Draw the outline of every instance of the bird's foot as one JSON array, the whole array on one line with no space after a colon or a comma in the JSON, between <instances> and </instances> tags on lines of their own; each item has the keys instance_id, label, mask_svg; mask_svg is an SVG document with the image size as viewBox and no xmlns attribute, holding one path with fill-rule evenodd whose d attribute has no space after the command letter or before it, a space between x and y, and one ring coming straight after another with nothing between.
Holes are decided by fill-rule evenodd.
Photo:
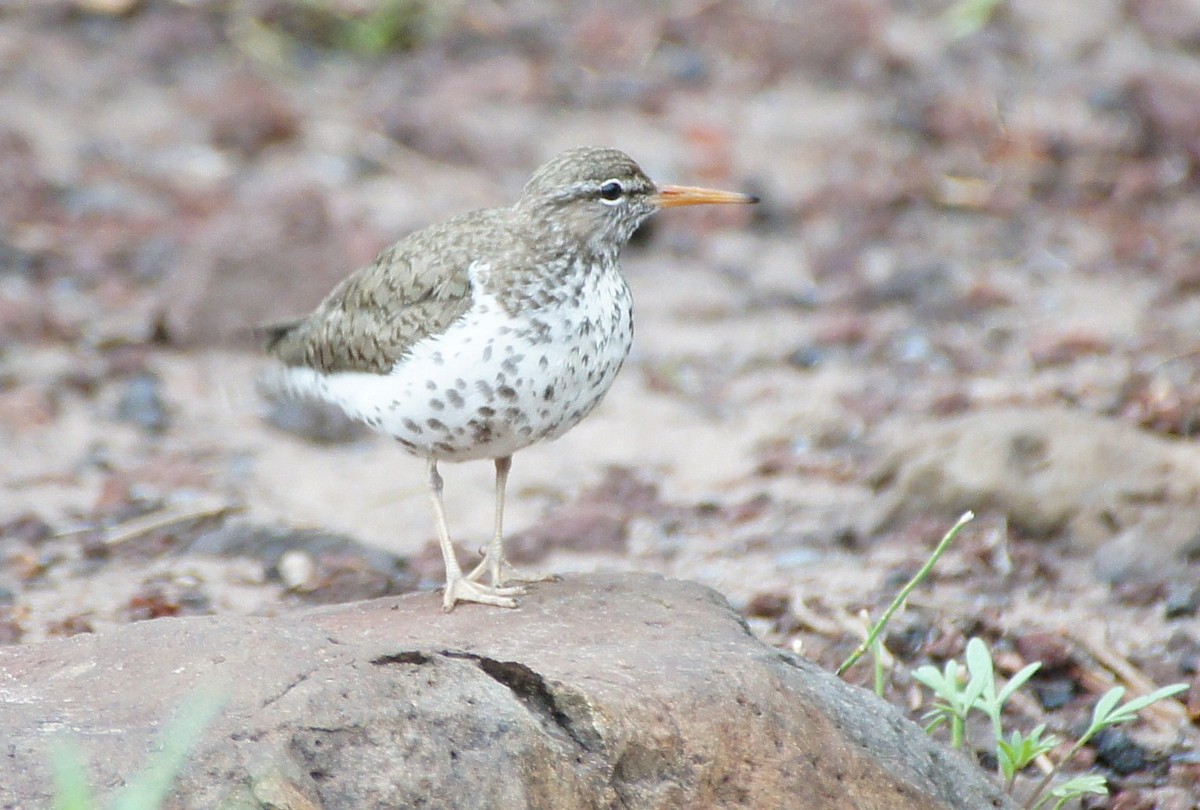
<instances>
[{"instance_id":1,"label":"bird's foot","mask_svg":"<svg viewBox=\"0 0 1200 810\"><path fill-rule=\"evenodd\" d=\"M497 565L490 555L485 553L484 557L470 573L466 575L466 579L475 582L479 582L485 574L490 573L491 582L493 587L503 587L507 582L528 583L551 581L557 581L562 578L555 574L531 574L518 570L501 557Z\"/></svg>"},{"instance_id":2,"label":"bird's foot","mask_svg":"<svg viewBox=\"0 0 1200 810\"><path fill-rule=\"evenodd\" d=\"M471 602L507 608L517 608L519 603L514 597L524 594L526 589L519 586L501 587L487 586L467 578L460 577L447 582L444 590L443 607L445 611L450 612L457 602Z\"/></svg>"}]
</instances>

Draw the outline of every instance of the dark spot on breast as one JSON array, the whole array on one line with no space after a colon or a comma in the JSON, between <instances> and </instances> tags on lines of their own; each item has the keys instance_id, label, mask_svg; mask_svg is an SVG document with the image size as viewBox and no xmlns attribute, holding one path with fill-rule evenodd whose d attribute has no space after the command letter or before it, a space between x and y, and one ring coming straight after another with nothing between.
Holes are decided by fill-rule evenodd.
<instances>
[{"instance_id":1,"label":"dark spot on breast","mask_svg":"<svg viewBox=\"0 0 1200 810\"><path fill-rule=\"evenodd\" d=\"M434 351L431 356L431 360L436 366L440 366L444 365L444 357L440 351Z\"/></svg>"},{"instance_id":2,"label":"dark spot on breast","mask_svg":"<svg viewBox=\"0 0 1200 810\"><path fill-rule=\"evenodd\" d=\"M459 394L457 390L450 390L446 392L446 398L450 405L456 408L461 408L465 405L465 401L461 395Z\"/></svg>"},{"instance_id":3,"label":"dark spot on breast","mask_svg":"<svg viewBox=\"0 0 1200 810\"><path fill-rule=\"evenodd\" d=\"M510 422L521 422L525 420L524 413L520 408L514 407L505 408L504 414L506 419Z\"/></svg>"},{"instance_id":4,"label":"dark spot on breast","mask_svg":"<svg viewBox=\"0 0 1200 810\"><path fill-rule=\"evenodd\" d=\"M455 381L455 388L460 391L465 391L467 388L467 382L462 378L457 378Z\"/></svg>"},{"instance_id":5,"label":"dark spot on breast","mask_svg":"<svg viewBox=\"0 0 1200 810\"><path fill-rule=\"evenodd\" d=\"M477 409L477 415L487 418L494 416L496 412L494 408L487 406L482 406Z\"/></svg>"},{"instance_id":6,"label":"dark spot on breast","mask_svg":"<svg viewBox=\"0 0 1200 810\"><path fill-rule=\"evenodd\" d=\"M520 436L527 438L531 436L533 432L532 428L528 425L523 425L517 429Z\"/></svg>"},{"instance_id":7,"label":"dark spot on breast","mask_svg":"<svg viewBox=\"0 0 1200 810\"><path fill-rule=\"evenodd\" d=\"M446 425L438 419L433 418L426 420L426 425L432 430L439 431L443 431L446 429Z\"/></svg>"},{"instance_id":8,"label":"dark spot on breast","mask_svg":"<svg viewBox=\"0 0 1200 810\"><path fill-rule=\"evenodd\" d=\"M433 391L437 390L437 383L433 380L426 380L425 386L428 390Z\"/></svg>"},{"instance_id":9,"label":"dark spot on breast","mask_svg":"<svg viewBox=\"0 0 1200 810\"><path fill-rule=\"evenodd\" d=\"M444 442L438 442L433 445L435 450L447 455L457 453L457 448L451 444Z\"/></svg>"},{"instance_id":10,"label":"dark spot on breast","mask_svg":"<svg viewBox=\"0 0 1200 810\"><path fill-rule=\"evenodd\" d=\"M547 369L549 365L549 361L547 355L543 355L538 359L538 364L539 368L543 371Z\"/></svg>"},{"instance_id":11,"label":"dark spot on breast","mask_svg":"<svg viewBox=\"0 0 1200 810\"><path fill-rule=\"evenodd\" d=\"M409 451L414 452L416 451L416 446L413 442L403 438L397 438L397 440L403 447Z\"/></svg>"},{"instance_id":12,"label":"dark spot on breast","mask_svg":"<svg viewBox=\"0 0 1200 810\"><path fill-rule=\"evenodd\" d=\"M492 354L492 345L490 342L485 347L482 354L482 360L485 362L490 361Z\"/></svg>"},{"instance_id":13,"label":"dark spot on breast","mask_svg":"<svg viewBox=\"0 0 1200 810\"><path fill-rule=\"evenodd\" d=\"M483 380L476 382L476 389L482 394L485 399L492 399L494 396L494 392L491 386Z\"/></svg>"},{"instance_id":14,"label":"dark spot on breast","mask_svg":"<svg viewBox=\"0 0 1200 810\"><path fill-rule=\"evenodd\" d=\"M402 422L403 426L411 432L418 435L422 433L422 428L413 419L405 418Z\"/></svg>"},{"instance_id":15,"label":"dark spot on breast","mask_svg":"<svg viewBox=\"0 0 1200 810\"><path fill-rule=\"evenodd\" d=\"M429 405L433 410L440 411L444 410L445 404L441 399L434 398L429 401Z\"/></svg>"},{"instance_id":16,"label":"dark spot on breast","mask_svg":"<svg viewBox=\"0 0 1200 810\"><path fill-rule=\"evenodd\" d=\"M502 398L508 400L515 400L517 397L517 391L512 387L505 385L501 385L497 390L497 394Z\"/></svg>"},{"instance_id":17,"label":"dark spot on breast","mask_svg":"<svg viewBox=\"0 0 1200 810\"><path fill-rule=\"evenodd\" d=\"M502 362L502 367L505 372L515 375L518 371L518 366L514 359L510 357Z\"/></svg>"},{"instance_id":18,"label":"dark spot on breast","mask_svg":"<svg viewBox=\"0 0 1200 810\"><path fill-rule=\"evenodd\" d=\"M548 402L554 400L555 396L555 390L553 385L547 385L543 392L543 399Z\"/></svg>"}]
</instances>

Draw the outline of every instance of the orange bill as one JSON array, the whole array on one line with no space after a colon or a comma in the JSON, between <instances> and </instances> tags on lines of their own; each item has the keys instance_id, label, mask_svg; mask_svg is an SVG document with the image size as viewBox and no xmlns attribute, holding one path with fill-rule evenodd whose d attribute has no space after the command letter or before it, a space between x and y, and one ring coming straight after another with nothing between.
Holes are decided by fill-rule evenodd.
<instances>
[{"instance_id":1,"label":"orange bill","mask_svg":"<svg viewBox=\"0 0 1200 810\"><path fill-rule=\"evenodd\" d=\"M739 204L756 203L760 200L754 195L697 187L669 185L659 186L658 192L651 199L661 208L708 204Z\"/></svg>"}]
</instances>

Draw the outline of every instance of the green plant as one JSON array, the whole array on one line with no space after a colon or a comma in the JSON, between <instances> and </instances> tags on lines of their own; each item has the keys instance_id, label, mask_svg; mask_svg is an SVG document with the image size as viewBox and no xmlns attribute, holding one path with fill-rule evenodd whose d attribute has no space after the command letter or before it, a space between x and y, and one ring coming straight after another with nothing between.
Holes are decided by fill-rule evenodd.
<instances>
[{"instance_id":1,"label":"green plant","mask_svg":"<svg viewBox=\"0 0 1200 810\"><path fill-rule=\"evenodd\" d=\"M994 736L998 744L1003 741L1002 721L1001 717L1004 704L1040 667L1040 663L1031 663L1018 672L998 692L991 653L980 638L971 638L967 644L965 671L956 660L947 661L944 670L940 672L932 665L921 666L913 674L914 679L931 690L938 699L925 717L930 721L925 729L930 732L948 721L951 729L951 745L956 748L962 748L966 741L965 733L967 716L974 710L982 711L990 719ZM1020 744L1027 743L1027 739L1015 741Z\"/></svg>"},{"instance_id":2,"label":"green plant","mask_svg":"<svg viewBox=\"0 0 1200 810\"><path fill-rule=\"evenodd\" d=\"M1047 799L1042 796L1062 765L1071 760L1083 746L1102 730L1133 721L1143 709L1159 701L1180 693L1189 688L1187 684L1177 683L1160 688L1148 694L1133 699L1123 704L1119 703L1127 690L1123 687L1114 687L1101 696L1094 708L1089 726L1063 757L1042 779L1025 803L1026 810L1043 807ZM1086 775L1093 777L1090 781L1076 777L1050 791L1049 797L1059 797L1064 788L1073 783L1081 784L1086 788L1072 794L1068 798L1086 793L1107 793L1103 777L1098 775ZM1102 790L1093 789L1097 778ZM1064 800L1053 806L1060 808Z\"/></svg>"},{"instance_id":3,"label":"green plant","mask_svg":"<svg viewBox=\"0 0 1200 810\"><path fill-rule=\"evenodd\" d=\"M990 21L999 7L1001 0L958 0L942 14L942 21L949 27L952 34L956 39L969 36L983 29Z\"/></svg>"},{"instance_id":4,"label":"green plant","mask_svg":"<svg viewBox=\"0 0 1200 810\"><path fill-rule=\"evenodd\" d=\"M135 775L109 805L112 810L155 810L165 801L176 778L183 768L190 751L224 704L224 697L215 691L202 690L196 693L185 702L162 731L155 748L142 771ZM51 760L56 794L54 810L94 810L97 805L87 784L86 769L78 744L61 739L52 750Z\"/></svg>"},{"instance_id":5,"label":"green plant","mask_svg":"<svg viewBox=\"0 0 1200 810\"><path fill-rule=\"evenodd\" d=\"M1032 662L1011 676L1002 686L998 686L992 654L981 638L970 638L965 649L965 664L949 659L941 671L929 664L918 668L912 677L931 691L936 700L925 716L927 733L948 725L951 745L959 750L966 745L967 719L973 711L983 713L989 720L998 772L1008 793L1013 793L1017 774L1058 747L1061 741L1041 724L1025 734L1016 729L1005 736L1002 713L1006 702L1040 669L1040 662ZM1076 775L1051 786L1058 772L1101 730L1137 719L1138 713L1152 704L1188 689L1187 683L1167 686L1121 704L1126 689L1114 686L1097 701L1088 728L1057 762L1053 764L1023 803L1024 810L1059 810L1069 802L1086 794L1107 795L1107 784L1103 775L1091 773ZM869 626L863 640L837 670L839 677L869 652L873 658L875 692L882 696L884 689L884 635L889 621L907 600L910 594L928 575L973 514L966 511L940 541L921 568L898 593L875 624Z\"/></svg>"},{"instance_id":6,"label":"green plant","mask_svg":"<svg viewBox=\"0 0 1200 810\"><path fill-rule=\"evenodd\" d=\"M932 691L937 700L926 715L929 733L944 724L949 724L952 747L962 748L966 741L966 721L971 712L978 711L989 718L998 770L1007 791L1012 792L1017 774L1037 759L1053 750L1061 741L1053 735L1046 735L1044 723L1025 735L1016 730L1005 738L1002 720L1003 707L1012 696L1040 667L1040 662L1029 664L1013 675L1003 687L998 689L991 652L980 638L971 638L967 644L965 668L954 660L947 661L942 671L931 665L922 666L913 673L913 678ZM1035 810L1054 800L1053 808L1060 808L1069 801L1085 794L1107 794L1107 787L1103 776L1096 774L1075 776L1048 790L1055 776L1064 764L1070 761L1088 741L1103 729L1134 720L1143 708L1186 689L1187 684L1173 684L1120 705L1126 689L1117 686L1104 694L1096 704L1089 727L1058 762L1054 764L1026 799L1023 808Z\"/></svg>"}]
</instances>

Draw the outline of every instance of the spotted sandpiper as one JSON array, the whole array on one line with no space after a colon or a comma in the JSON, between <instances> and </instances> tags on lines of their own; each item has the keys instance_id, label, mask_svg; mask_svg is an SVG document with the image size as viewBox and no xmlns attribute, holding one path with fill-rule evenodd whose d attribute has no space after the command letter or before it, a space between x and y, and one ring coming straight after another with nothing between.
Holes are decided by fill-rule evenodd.
<instances>
[{"instance_id":1,"label":"spotted sandpiper","mask_svg":"<svg viewBox=\"0 0 1200 810\"><path fill-rule=\"evenodd\" d=\"M605 396L630 349L633 331L631 294L619 269L618 253L641 223L662 207L756 202L753 196L696 187L656 185L629 156L615 149L584 147L565 152L538 169L512 207L477 210L415 232L383 251L373 263L344 279L308 317L266 328L269 352L284 363L287 383L293 391L337 404L351 416L395 438L408 452L426 459L430 491L446 573L443 607L450 611L459 600L513 608L524 588L511 582L511 570L504 559L502 526L506 483L513 453L534 443L558 437L582 420ZM438 461L495 460L495 531L478 567L464 575L450 541Z\"/></svg>"}]
</instances>

